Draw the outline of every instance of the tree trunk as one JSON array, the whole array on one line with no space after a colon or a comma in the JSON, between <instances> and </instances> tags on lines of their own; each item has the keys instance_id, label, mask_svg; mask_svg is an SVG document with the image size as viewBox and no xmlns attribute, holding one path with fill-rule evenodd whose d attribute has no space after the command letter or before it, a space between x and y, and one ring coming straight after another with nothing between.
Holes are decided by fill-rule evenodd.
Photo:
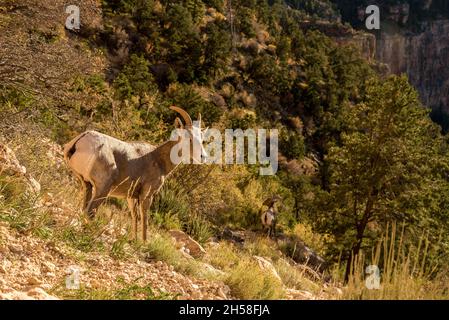
<instances>
[{"instance_id":1,"label":"tree trunk","mask_svg":"<svg viewBox=\"0 0 449 320\"><path fill-rule=\"evenodd\" d=\"M355 260L360 251L363 239L365 229L372 214L373 204L374 206L374 200L370 196L366 205L364 214L361 220L357 224L357 231L356 240L351 250L347 260L344 281L346 283L348 282L352 267Z\"/></svg>"},{"instance_id":2,"label":"tree trunk","mask_svg":"<svg viewBox=\"0 0 449 320\"><path fill-rule=\"evenodd\" d=\"M295 216L296 222L299 222L299 205L297 197L294 197L295 202L294 205Z\"/></svg>"},{"instance_id":3,"label":"tree trunk","mask_svg":"<svg viewBox=\"0 0 449 320\"><path fill-rule=\"evenodd\" d=\"M347 283L349 279L354 261L355 261L355 259L359 253L361 246L363 238L363 234L364 232L360 233L362 234L357 233L357 235L356 242L351 250L347 260L345 274L344 278L344 282Z\"/></svg>"}]
</instances>

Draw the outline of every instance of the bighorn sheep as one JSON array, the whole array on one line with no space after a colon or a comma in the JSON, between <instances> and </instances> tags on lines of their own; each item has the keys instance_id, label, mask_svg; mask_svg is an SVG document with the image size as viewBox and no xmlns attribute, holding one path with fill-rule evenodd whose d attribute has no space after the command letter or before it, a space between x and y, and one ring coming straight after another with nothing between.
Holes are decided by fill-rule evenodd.
<instances>
[{"instance_id":1,"label":"bighorn sheep","mask_svg":"<svg viewBox=\"0 0 449 320\"><path fill-rule=\"evenodd\" d=\"M153 200L153 196L159 191L165 180L178 165L171 161L171 152L172 148L186 138L195 143L201 143L201 119L198 127L194 126L191 118L186 111L176 106L169 107L181 115L185 123L185 128L180 119L176 118L175 125L177 129L185 129L186 135L180 135L177 140L169 140L156 147L147 143L125 142L104 134L94 131L87 131L79 135L64 146L64 157L69 167L81 182L84 194L83 209L90 219L94 217L97 209L108 196L119 198L126 198L132 219L132 236L137 240L138 217L140 218L143 243L146 241L147 231L147 212ZM195 153L190 152L192 160L200 163L201 159L193 159ZM199 157L205 155L203 148Z\"/></svg>"},{"instance_id":2,"label":"bighorn sheep","mask_svg":"<svg viewBox=\"0 0 449 320\"><path fill-rule=\"evenodd\" d=\"M278 214L275 208L275 204L282 199L278 196L274 196L264 201L263 205L270 207L265 211L262 213L261 217L261 221L264 228L268 233L268 237L272 236L276 236L276 226L277 214Z\"/></svg>"}]
</instances>

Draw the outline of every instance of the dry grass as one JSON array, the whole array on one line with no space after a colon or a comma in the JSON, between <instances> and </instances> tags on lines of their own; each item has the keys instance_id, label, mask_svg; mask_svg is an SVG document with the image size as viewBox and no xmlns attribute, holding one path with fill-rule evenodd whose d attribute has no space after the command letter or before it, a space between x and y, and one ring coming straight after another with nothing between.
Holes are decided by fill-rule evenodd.
<instances>
[{"instance_id":1,"label":"dry grass","mask_svg":"<svg viewBox=\"0 0 449 320\"><path fill-rule=\"evenodd\" d=\"M401 300L408 299L413 300L444 299L448 299L449 287L449 283L447 277L444 273L438 272L439 266L430 264L426 264L426 259L429 252L428 243L425 237L422 237L420 243L417 247L405 245L404 228L399 232L394 224L371 253L371 259L369 259L362 253L356 260L347 285L343 292L342 299L356 299L365 300L369 299L382 300ZM366 284L367 279L366 268L367 265L375 265L379 267L380 271L380 288L369 290ZM336 272L341 279L342 272Z\"/></svg>"},{"instance_id":2,"label":"dry grass","mask_svg":"<svg viewBox=\"0 0 449 320\"><path fill-rule=\"evenodd\" d=\"M215 267L225 272L224 282L231 288L232 295L240 299L248 299L252 300L267 299L278 299L282 298L284 293L282 283L271 274L261 269L248 253L236 249L232 244L221 242L218 246L210 248L206 257L206 261Z\"/></svg>"},{"instance_id":3,"label":"dry grass","mask_svg":"<svg viewBox=\"0 0 449 320\"><path fill-rule=\"evenodd\" d=\"M228 276L224 282L231 288L232 295L241 299L250 300L257 300L280 299L284 297L283 283L270 273L261 269L254 260L247 258L242 258L234 268L228 271Z\"/></svg>"},{"instance_id":4,"label":"dry grass","mask_svg":"<svg viewBox=\"0 0 449 320\"><path fill-rule=\"evenodd\" d=\"M270 240L262 238L253 238L241 251L233 245L222 241L218 246L209 248L205 260L216 268L223 270L227 274L224 278L225 283L230 287L233 295L240 299L280 299L284 297L284 284L269 271L262 270L253 257L255 255L263 256L270 260L279 259L279 252L269 245ZM275 268L278 269L278 264L274 263ZM280 272L281 280L282 276Z\"/></svg>"},{"instance_id":5,"label":"dry grass","mask_svg":"<svg viewBox=\"0 0 449 320\"><path fill-rule=\"evenodd\" d=\"M306 271L290 263L284 259L280 259L273 263L284 285L290 288L298 290L305 290L315 294L318 294L321 290L321 283L318 283L311 280L306 276Z\"/></svg>"},{"instance_id":6,"label":"dry grass","mask_svg":"<svg viewBox=\"0 0 449 320\"><path fill-rule=\"evenodd\" d=\"M278 248L277 244L271 239L265 236L255 235L249 239L245 242L244 247L245 251L252 256L260 256L268 258L272 260L276 260L282 257L282 252Z\"/></svg>"},{"instance_id":7,"label":"dry grass","mask_svg":"<svg viewBox=\"0 0 449 320\"><path fill-rule=\"evenodd\" d=\"M181 273L199 277L209 276L204 274L204 273L199 262L193 259L191 259L183 255L176 247L172 238L168 235L158 230L153 229L150 230L151 236L147 243L142 248L147 260L162 261L166 262L168 265L172 265L176 271Z\"/></svg>"}]
</instances>

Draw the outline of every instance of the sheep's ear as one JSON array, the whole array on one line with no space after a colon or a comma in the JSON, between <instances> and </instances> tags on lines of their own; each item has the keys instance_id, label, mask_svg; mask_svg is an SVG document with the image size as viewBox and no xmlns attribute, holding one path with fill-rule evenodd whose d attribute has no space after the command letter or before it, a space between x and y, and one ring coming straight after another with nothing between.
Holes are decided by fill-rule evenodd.
<instances>
[{"instance_id":1,"label":"sheep's ear","mask_svg":"<svg viewBox=\"0 0 449 320\"><path fill-rule=\"evenodd\" d=\"M179 119L181 118L176 117L174 125L176 129L184 129L184 126L181 120Z\"/></svg>"},{"instance_id":2,"label":"sheep's ear","mask_svg":"<svg viewBox=\"0 0 449 320\"><path fill-rule=\"evenodd\" d=\"M200 127L201 129L202 125L201 113L198 113L198 117L199 129Z\"/></svg>"}]
</instances>

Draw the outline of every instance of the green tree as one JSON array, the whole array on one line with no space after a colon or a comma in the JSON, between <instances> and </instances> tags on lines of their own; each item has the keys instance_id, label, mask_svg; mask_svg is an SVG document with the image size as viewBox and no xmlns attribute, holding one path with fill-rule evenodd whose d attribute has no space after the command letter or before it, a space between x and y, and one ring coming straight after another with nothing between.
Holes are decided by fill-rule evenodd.
<instances>
[{"instance_id":1,"label":"green tree","mask_svg":"<svg viewBox=\"0 0 449 320\"><path fill-rule=\"evenodd\" d=\"M227 60L230 56L231 48L231 38L229 33L222 24L215 23L211 23L206 26L205 31L207 38L204 50L204 57L203 68L205 73L215 76L218 71L222 70L226 70Z\"/></svg>"},{"instance_id":2,"label":"green tree","mask_svg":"<svg viewBox=\"0 0 449 320\"><path fill-rule=\"evenodd\" d=\"M122 100L131 98L131 96L137 96L142 97L146 93L153 94L157 89L153 76L150 71L148 61L144 58L135 54L131 55L129 63L125 66L113 83L117 93L117 98Z\"/></svg>"},{"instance_id":3,"label":"green tree","mask_svg":"<svg viewBox=\"0 0 449 320\"><path fill-rule=\"evenodd\" d=\"M188 9L192 16L193 21L195 24L199 22L203 17L206 9L204 4L203 1L199 0L184 0L185 5L187 9Z\"/></svg>"},{"instance_id":4,"label":"green tree","mask_svg":"<svg viewBox=\"0 0 449 320\"><path fill-rule=\"evenodd\" d=\"M332 233L335 237L334 250L343 250L347 263L346 278L350 275L351 263L363 248L370 248L388 223L401 221L407 224L409 228L435 228L442 227L447 219L447 211L442 211L444 199L441 195L447 193L448 183L444 178L447 173L447 163L449 159L443 147L443 139L437 127L428 117L428 112L420 103L416 92L410 85L405 77L390 77L384 81L373 80L367 91L363 102L346 108L345 113L349 130L341 134L341 145L335 145L330 148L327 158L330 175L330 190L320 197L322 209L318 211L317 224L322 231ZM367 229L369 224L376 227Z\"/></svg>"},{"instance_id":5,"label":"green tree","mask_svg":"<svg viewBox=\"0 0 449 320\"><path fill-rule=\"evenodd\" d=\"M265 90L272 93L274 95L281 95L286 93L290 90L293 80L290 76L289 67L286 63L279 63L273 56L266 54L258 56L251 61L248 71L251 76L251 78Z\"/></svg>"},{"instance_id":6,"label":"green tree","mask_svg":"<svg viewBox=\"0 0 449 320\"><path fill-rule=\"evenodd\" d=\"M220 12L224 12L224 0L203 0L204 4L208 7L212 7L216 9Z\"/></svg>"},{"instance_id":7,"label":"green tree","mask_svg":"<svg viewBox=\"0 0 449 320\"><path fill-rule=\"evenodd\" d=\"M250 8L241 6L243 7L238 8L235 19L236 23L237 29L245 35L246 37L251 38L256 36L255 30L254 30L252 22L253 16L253 12Z\"/></svg>"},{"instance_id":8,"label":"green tree","mask_svg":"<svg viewBox=\"0 0 449 320\"><path fill-rule=\"evenodd\" d=\"M281 136L280 147L282 152L287 158L292 159L299 159L303 157L305 153L305 149L304 140L303 136L299 133L291 131L289 131Z\"/></svg>"},{"instance_id":9,"label":"green tree","mask_svg":"<svg viewBox=\"0 0 449 320\"><path fill-rule=\"evenodd\" d=\"M122 12L131 13L133 10L136 4L136 0L104 0L102 1L103 9L107 11L111 11L115 13Z\"/></svg>"},{"instance_id":10,"label":"green tree","mask_svg":"<svg viewBox=\"0 0 449 320\"><path fill-rule=\"evenodd\" d=\"M180 4L174 4L169 6L165 20L170 27L165 30L164 36L166 39L165 43L167 50L167 62L174 66L174 70L177 71L178 79L183 82L192 82L201 76L198 74L201 69L201 62L203 51L203 47L201 43L199 33L194 23L191 13L187 8Z\"/></svg>"},{"instance_id":11,"label":"green tree","mask_svg":"<svg viewBox=\"0 0 449 320\"><path fill-rule=\"evenodd\" d=\"M193 119L196 119L198 113L201 113L203 122L204 120L206 124L211 124L219 120L223 112L223 110L211 103L202 98L200 94L197 92L193 86L186 84L175 84L167 93L167 101L171 105L175 105L180 106L184 109L191 115ZM174 116L172 112L170 116Z\"/></svg>"}]
</instances>

